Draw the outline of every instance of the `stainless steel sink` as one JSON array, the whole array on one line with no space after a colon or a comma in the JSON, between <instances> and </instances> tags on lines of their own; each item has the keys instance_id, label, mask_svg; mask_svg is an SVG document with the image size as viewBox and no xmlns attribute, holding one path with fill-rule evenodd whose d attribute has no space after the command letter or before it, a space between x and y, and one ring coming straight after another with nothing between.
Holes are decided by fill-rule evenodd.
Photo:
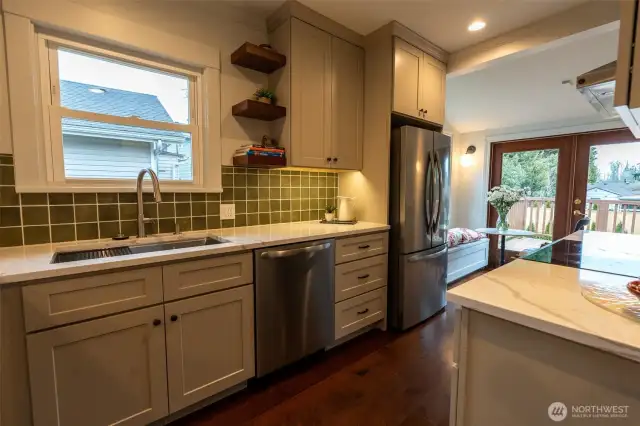
<instances>
[{"instance_id":1,"label":"stainless steel sink","mask_svg":"<svg viewBox=\"0 0 640 426\"><path fill-rule=\"evenodd\" d=\"M229 241L216 237L207 237L202 238L183 240L169 241L145 244L139 244L114 248L97 249L77 251L61 252L55 253L50 263L62 263L93 259L104 258L126 255L153 252L195 247L206 246L225 243Z\"/></svg>"},{"instance_id":2,"label":"stainless steel sink","mask_svg":"<svg viewBox=\"0 0 640 426\"><path fill-rule=\"evenodd\" d=\"M134 254L179 249L212 245L226 243L227 241L222 239L210 237L202 238L186 240L172 241L162 242L147 244L142 244L129 246L131 253Z\"/></svg>"}]
</instances>

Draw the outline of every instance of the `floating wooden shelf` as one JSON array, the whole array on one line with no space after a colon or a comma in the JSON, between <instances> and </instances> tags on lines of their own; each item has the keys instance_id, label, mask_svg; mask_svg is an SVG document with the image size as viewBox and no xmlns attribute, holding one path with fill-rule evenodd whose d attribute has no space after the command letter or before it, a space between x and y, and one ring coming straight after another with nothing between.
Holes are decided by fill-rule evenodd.
<instances>
[{"instance_id":1,"label":"floating wooden shelf","mask_svg":"<svg viewBox=\"0 0 640 426\"><path fill-rule=\"evenodd\" d=\"M286 57L276 51L260 47L248 42L246 42L231 54L231 63L240 66L268 74L272 73L286 64Z\"/></svg>"},{"instance_id":2,"label":"floating wooden shelf","mask_svg":"<svg viewBox=\"0 0 640 426\"><path fill-rule=\"evenodd\" d=\"M233 156L233 162L234 166L247 167L277 168L281 168L286 167L286 157L265 156L245 155L243 156Z\"/></svg>"},{"instance_id":3,"label":"floating wooden shelf","mask_svg":"<svg viewBox=\"0 0 640 426\"><path fill-rule=\"evenodd\" d=\"M265 103L249 99L247 99L237 104L232 107L232 115L237 116L261 120L264 121L272 121L286 116L286 108L284 107Z\"/></svg>"}]
</instances>

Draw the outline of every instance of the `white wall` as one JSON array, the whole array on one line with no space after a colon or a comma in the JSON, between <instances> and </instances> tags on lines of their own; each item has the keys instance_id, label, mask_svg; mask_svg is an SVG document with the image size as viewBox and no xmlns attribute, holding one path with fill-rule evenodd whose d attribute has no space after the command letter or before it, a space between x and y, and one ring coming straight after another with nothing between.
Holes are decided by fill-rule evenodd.
<instances>
[{"instance_id":1,"label":"white wall","mask_svg":"<svg viewBox=\"0 0 640 426\"><path fill-rule=\"evenodd\" d=\"M488 159L489 151L485 132L474 132L465 134L454 133L452 139L451 211L450 227L458 227L477 228L486 226L486 195L488 183ZM467 167L463 167L460 160L470 144L476 146L476 152L471 156L472 162Z\"/></svg>"},{"instance_id":2,"label":"white wall","mask_svg":"<svg viewBox=\"0 0 640 426\"><path fill-rule=\"evenodd\" d=\"M244 119L237 119L231 115L231 106L251 96L255 89L267 85L267 75L235 66L230 63L230 54L245 41L258 44L267 42L266 21L260 16L250 15L240 8L221 2L177 1L161 1L147 0L135 1L103 0L99 1L83 0L74 1L95 10L147 27L218 48L221 56L221 116L222 164L231 164L231 155L238 146L255 141L260 141L263 135L268 133L268 124L259 121ZM2 88L4 51L0 63L0 131L0 152L10 152L10 147L3 141Z\"/></svg>"}]
</instances>

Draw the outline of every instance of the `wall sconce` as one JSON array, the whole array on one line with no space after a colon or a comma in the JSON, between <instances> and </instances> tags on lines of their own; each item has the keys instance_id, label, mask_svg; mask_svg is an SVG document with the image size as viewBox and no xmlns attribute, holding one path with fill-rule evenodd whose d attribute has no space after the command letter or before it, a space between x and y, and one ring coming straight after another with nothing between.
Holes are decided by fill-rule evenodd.
<instances>
[{"instance_id":1,"label":"wall sconce","mask_svg":"<svg viewBox=\"0 0 640 426\"><path fill-rule=\"evenodd\" d=\"M460 160L462 167L468 167L472 165L473 163L473 159L472 155L476 152L476 147L472 145L470 145L467 149L464 155L461 156Z\"/></svg>"}]
</instances>

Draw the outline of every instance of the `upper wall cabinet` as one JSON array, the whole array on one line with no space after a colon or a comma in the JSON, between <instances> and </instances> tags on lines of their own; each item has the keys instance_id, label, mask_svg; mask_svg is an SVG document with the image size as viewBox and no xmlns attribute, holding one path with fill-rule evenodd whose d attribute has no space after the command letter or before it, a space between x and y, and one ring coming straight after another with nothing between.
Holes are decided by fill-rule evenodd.
<instances>
[{"instance_id":1,"label":"upper wall cabinet","mask_svg":"<svg viewBox=\"0 0 640 426\"><path fill-rule=\"evenodd\" d=\"M394 77L393 100L393 111L440 125L444 124L445 85L446 71L446 65L412 45L399 38L394 37Z\"/></svg>"},{"instance_id":2,"label":"upper wall cabinet","mask_svg":"<svg viewBox=\"0 0 640 426\"><path fill-rule=\"evenodd\" d=\"M288 52L289 62L286 67L270 75L270 83L281 105L286 106L289 112L288 117L275 124L274 134L281 145L287 148L289 166L358 170L362 168L363 115L364 101L364 50L296 18L291 18L270 33L271 43L279 52Z\"/></svg>"}]
</instances>

